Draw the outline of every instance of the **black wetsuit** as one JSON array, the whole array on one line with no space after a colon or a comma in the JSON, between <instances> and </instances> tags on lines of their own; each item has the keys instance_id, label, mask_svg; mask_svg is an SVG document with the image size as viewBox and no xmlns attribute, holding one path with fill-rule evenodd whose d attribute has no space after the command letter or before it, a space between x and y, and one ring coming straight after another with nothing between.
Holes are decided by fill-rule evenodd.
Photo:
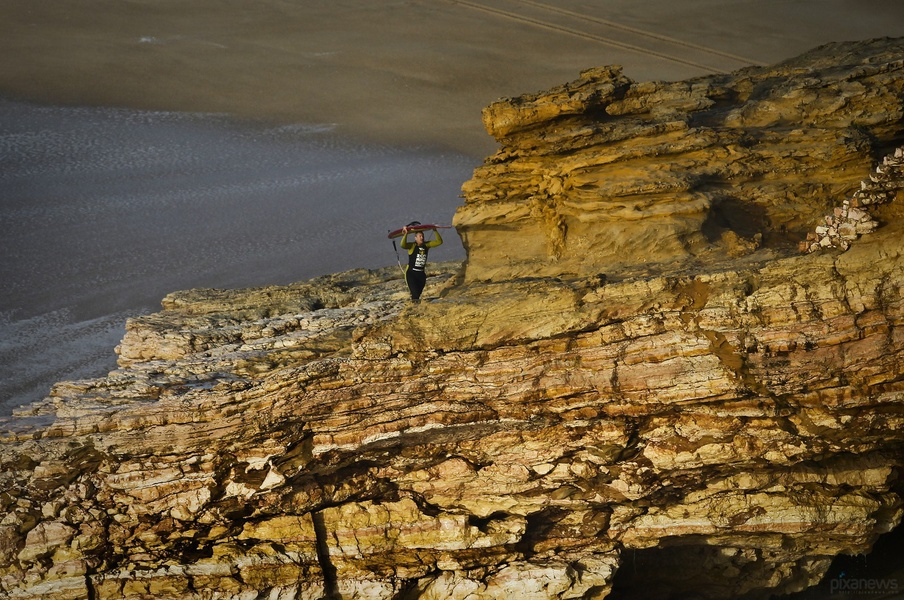
<instances>
[{"instance_id":1,"label":"black wetsuit","mask_svg":"<svg viewBox=\"0 0 904 600\"><path fill-rule=\"evenodd\" d=\"M425 270L429 248L435 247L440 245L444 242L437 230L433 230L436 237L436 239L420 244L408 241L408 233L404 236L400 246L408 251L409 255L409 259L405 274L406 281L413 301L419 301L421 295L426 284L427 275Z\"/></svg>"}]
</instances>

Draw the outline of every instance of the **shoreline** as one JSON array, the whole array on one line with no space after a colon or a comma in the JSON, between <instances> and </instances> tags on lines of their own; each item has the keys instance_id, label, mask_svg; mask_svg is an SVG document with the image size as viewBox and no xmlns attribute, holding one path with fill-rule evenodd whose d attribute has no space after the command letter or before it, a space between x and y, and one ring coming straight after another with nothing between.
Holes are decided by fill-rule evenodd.
<instances>
[{"instance_id":1,"label":"shoreline","mask_svg":"<svg viewBox=\"0 0 904 600\"><path fill-rule=\"evenodd\" d=\"M55 382L102 376L117 366L114 350L122 336L126 319L159 309L162 298L173 291L200 288L229 289L288 283L350 269L395 266L396 258L386 232L413 219L450 221L459 201L460 183L472 172L474 159L457 153L354 142L318 128L250 126L225 116L102 108L64 108L0 101L0 136L7 144L0 181L4 202L0 212L0 252L9 259L0 264L0 276L6 283L0 299L0 415L45 397ZM465 253L457 236L449 234L435 259L461 259Z\"/></svg>"}]
</instances>

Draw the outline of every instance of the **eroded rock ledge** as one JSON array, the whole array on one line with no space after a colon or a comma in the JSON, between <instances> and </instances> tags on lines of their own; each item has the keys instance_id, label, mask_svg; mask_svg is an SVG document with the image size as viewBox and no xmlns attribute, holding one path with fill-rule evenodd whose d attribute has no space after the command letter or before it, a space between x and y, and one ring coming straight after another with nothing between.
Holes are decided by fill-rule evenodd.
<instances>
[{"instance_id":1,"label":"eroded rock ledge","mask_svg":"<svg viewBox=\"0 0 904 600\"><path fill-rule=\"evenodd\" d=\"M581 276L738 250L739 237L745 245L798 243L829 209L842 203L901 135L904 104L904 41L886 39L860 43L832 44L777 65L677 82L633 82L617 66L586 70L579 79L549 91L496 102L484 110L484 124L501 146L463 187L465 203L453 221L468 251L467 280L488 280L527 276Z\"/></svg>"},{"instance_id":2,"label":"eroded rock ledge","mask_svg":"<svg viewBox=\"0 0 904 600\"><path fill-rule=\"evenodd\" d=\"M772 243L782 223L799 222L803 233L853 189L841 189L849 176L854 187L903 133L889 123L857 136L857 160L835 135L807 142L823 157L841 155L851 174L824 174L814 166L799 177L803 191L815 178L840 191L822 203L790 202L767 213L760 242L729 253L718 235L706 250L646 267L637 262L601 276L592 260L583 274L568 275L578 256L561 256L557 277L483 278L467 271L486 269L495 242L474 233L493 219L467 224L471 255L466 267L438 264L428 285L431 301L408 306L397 268L344 273L290 286L236 291L198 290L167 296L162 312L130 321L119 349L120 368L103 379L59 384L45 403L23 411L5 425L0 452L0 590L9 598L640 598L762 598L815 585L838 553L862 553L901 521L904 412L904 261L897 203L886 204L875 231L840 250L800 254L796 244ZM833 53L839 72L849 63L874 65L864 48L881 56L899 40L815 50L809 61ZM500 131L558 131L559 115L539 112L532 122L499 116ZM515 212L506 227L516 239L549 240ZM633 574L626 566L637 552L662 556L656 571ZM824 107L836 88L812 84L809 105ZM618 182L611 171L599 186L635 186L631 170ZM745 104L744 115L770 114L769 104ZM498 186L512 190L519 175L499 175ZM795 189L790 166L780 179L787 190ZM651 224L667 218L650 204ZM477 214L473 196L462 214Z\"/></svg>"}]
</instances>

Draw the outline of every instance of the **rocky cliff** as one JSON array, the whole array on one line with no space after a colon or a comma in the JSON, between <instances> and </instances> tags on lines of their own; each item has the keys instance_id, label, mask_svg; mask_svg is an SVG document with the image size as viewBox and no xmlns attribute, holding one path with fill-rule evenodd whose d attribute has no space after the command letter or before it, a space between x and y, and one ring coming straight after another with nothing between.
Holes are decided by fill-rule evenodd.
<instances>
[{"instance_id":1,"label":"rocky cliff","mask_svg":"<svg viewBox=\"0 0 904 600\"><path fill-rule=\"evenodd\" d=\"M904 115L904 65L900 40L879 40L867 43L829 45L778 65L678 82L633 83L616 66L587 70L577 80L543 93L498 101L484 110L484 124L501 146L463 187L465 202L454 221L468 251L467 280L486 280L524 276L578 276L707 255L722 250L741 253L746 245L765 243L772 246L800 239L830 202L847 195L901 132Z\"/></svg>"},{"instance_id":2,"label":"rocky cliff","mask_svg":"<svg viewBox=\"0 0 904 600\"><path fill-rule=\"evenodd\" d=\"M171 294L157 314L131 320L118 350L120 368L103 379L58 384L48 400L6 421L0 451L0 588L10 598L670 598L763 598L815 585L836 555L863 553L901 521L904 412L904 266L901 206L891 199L904 184L894 150L904 139L904 39L826 46L785 64L675 84L633 83L613 68L592 71L560 89L494 104L484 116L501 149L469 180L456 221L469 252L465 265L438 265L428 284L429 301L409 306L396 268L339 274L289 286L247 290L198 290ZM872 184L882 185L883 202L860 207L876 225L850 234L846 249L825 244L811 253L807 233L828 238L826 216Z\"/></svg>"}]
</instances>

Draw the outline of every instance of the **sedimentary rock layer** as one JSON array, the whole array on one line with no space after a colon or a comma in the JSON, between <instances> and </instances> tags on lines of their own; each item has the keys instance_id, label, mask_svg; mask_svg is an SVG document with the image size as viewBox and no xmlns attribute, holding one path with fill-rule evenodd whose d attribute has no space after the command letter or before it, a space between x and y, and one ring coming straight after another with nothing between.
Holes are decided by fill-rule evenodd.
<instances>
[{"instance_id":1,"label":"sedimentary rock layer","mask_svg":"<svg viewBox=\"0 0 904 600\"><path fill-rule=\"evenodd\" d=\"M728 247L724 234L709 245L722 247L641 269L625 248L626 268L599 275L591 259L582 275L539 276L484 280L495 244L508 241L475 233L498 226L541 246L551 240L517 212L463 225L478 261L434 267L425 303L410 305L396 268L345 273L284 287L180 292L165 297L162 312L129 321L119 352L120 368L103 379L58 384L48 399L4 423L0 452L0 590L9 598L426 598L435 599L556 598L764 598L818 583L835 555L867 552L879 536L900 524L904 506L900 470L904 453L904 244L895 201L876 214L877 228L848 247L801 254L795 244L775 244L770 223L817 223L825 208L805 200L813 180L842 188L838 174L821 175L814 165L786 205L765 203L761 241ZM500 134L527 144L529 128L548 137L563 113L542 108L508 114L494 107ZM848 72L845 52L867 72L887 72L888 61L864 59L866 47L881 57L898 41L833 47L838 70ZM880 156L901 134L879 125L856 139L865 156ZM853 165L844 139L820 133L808 151ZM770 84L757 79L764 105L745 104L737 118L757 122L772 114ZM820 115L836 88L814 86L808 103ZM580 141L565 129L559 159L570 165ZM654 231L672 221L652 203L644 205ZM605 185L636 187L635 171L626 170ZM656 571L635 572L637 554L655 560ZM511 191L520 179L512 169L497 185ZM754 186L741 180L723 183L725 193ZM782 170L781 185L792 191L791 167ZM874 163L850 175L856 186ZM569 111L586 111L589 99L578 100ZM461 214L478 214L472 196ZM566 219L565 249L574 228ZM691 222L673 217L678 230Z\"/></svg>"},{"instance_id":2,"label":"sedimentary rock layer","mask_svg":"<svg viewBox=\"0 0 904 600\"><path fill-rule=\"evenodd\" d=\"M53 394L53 424L6 435L3 451L3 586L12 597L186 597L232 597L272 593L313 598L337 590L343 597L390 598L410 587L426 597L604 597L626 551L682 545L708 549L706 574L693 582L712 597L734 597L757 590L793 590L816 582L834 554L863 552L901 519L897 474L904 425L900 288L904 265L896 226L864 239L844 255L816 254L697 273L609 282L534 283L509 288L476 284L416 308L400 308L401 281L371 286L348 276L343 304L246 320L249 304L264 314L276 307L261 300L284 290L194 294L171 301L168 311L132 322L120 353L128 366L103 380L60 385ZM531 298L538 307L533 337L522 328ZM503 342L505 331L518 332L518 341ZM311 286L305 301L323 302ZM226 335L235 320L245 332Z\"/></svg>"},{"instance_id":3,"label":"sedimentary rock layer","mask_svg":"<svg viewBox=\"0 0 904 600\"><path fill-rule=\"evenodd\" d=\"M832 207L840 205L878 159L900 140L904 109L904 41L888 40L828 45L781 64L678 82L633 82L617 66L586 70L577 80L548 91L498 101L484 110L484 124L501 146L463 187L465 202L453 220L468 250L467 280L485 280L523 276L580 276L712 253L723 236L724 251L733 251L738 236L752 244L800 241Z\"/></svg>"}]
</instances>

